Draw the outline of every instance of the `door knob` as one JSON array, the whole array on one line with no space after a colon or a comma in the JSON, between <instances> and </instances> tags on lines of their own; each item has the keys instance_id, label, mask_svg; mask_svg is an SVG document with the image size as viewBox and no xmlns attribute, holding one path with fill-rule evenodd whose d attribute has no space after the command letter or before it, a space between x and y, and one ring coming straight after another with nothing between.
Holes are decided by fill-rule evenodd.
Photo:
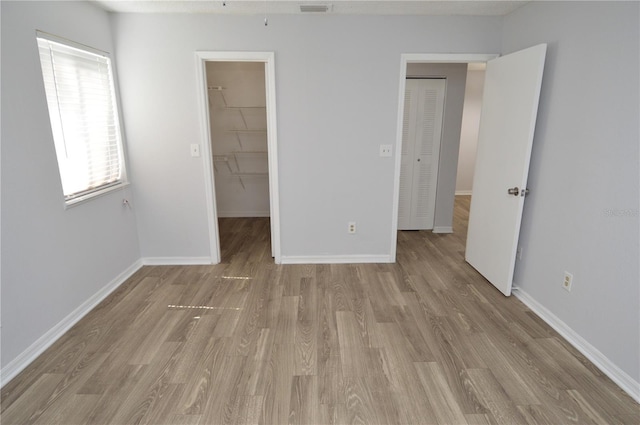
<instances>
[{"instance_id":1,"label":"door knob","mask_svg":"<svg viewBox=\"0 0 640 425\"><path fill-rule=\"evenodd\" d=\"M518 196L520 192L518 187L513 187L515 188L509 188L508 190L508 194L511 195Z\"/></svg>"}]
</instances>

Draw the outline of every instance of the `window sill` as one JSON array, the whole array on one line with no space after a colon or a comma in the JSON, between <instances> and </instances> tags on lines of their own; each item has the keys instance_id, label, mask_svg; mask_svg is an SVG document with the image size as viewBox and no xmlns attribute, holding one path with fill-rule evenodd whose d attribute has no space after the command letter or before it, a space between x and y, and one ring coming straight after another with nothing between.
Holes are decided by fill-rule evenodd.
<instances>
[{"instance_id":1,"label":"window sill","mask_svg":"<svg viewBox=\"0 0 640 425\"><path fill-rule=\"evenodd\" d=\"M85 203L91 200L108 194L112 192L121 190L129 186L131 184L128 182L121 182L121 183L101 189L95 191L72 199L65 202L65 210Z\"/></svg>"}]
</instances>

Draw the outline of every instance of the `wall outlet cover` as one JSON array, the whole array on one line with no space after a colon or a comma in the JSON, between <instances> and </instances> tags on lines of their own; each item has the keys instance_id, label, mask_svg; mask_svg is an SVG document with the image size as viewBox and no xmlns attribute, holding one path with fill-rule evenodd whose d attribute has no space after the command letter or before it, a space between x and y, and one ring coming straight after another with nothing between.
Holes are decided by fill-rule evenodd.
<instances>
[{"instance_id":1,"label":"wall outlet cover","mask_svg":"<svg viewBox=\"0 0 640 425\"><path fill-rule=\"evenodd\" d=\"M356 232L356 222L349 222L348 225L348 233L351 234L355 234Z\"/></svg>"},{"instance_id":2,"label":"wall outlet cover","mask_svg":"<svg viewBox=\"0 0 640 425\"><path fill-rule=\"evenodd\" d=\"M568 292L570 292L572 287L573 277L574 276L570 273L565 271L564 274L564 278L562 283L563 289L564 289Z\"/></svg>"},{"instance_id":3,"label":"wall outlet cover","mask_svg":"<svg viewBox=\"0 0 640 425\"><path fill-rule=\"evenodd\" d=\"M391 157L392 155L392 145L380 145L380 149L379 154L380 157Z\"/></svg>"}]
</instances>

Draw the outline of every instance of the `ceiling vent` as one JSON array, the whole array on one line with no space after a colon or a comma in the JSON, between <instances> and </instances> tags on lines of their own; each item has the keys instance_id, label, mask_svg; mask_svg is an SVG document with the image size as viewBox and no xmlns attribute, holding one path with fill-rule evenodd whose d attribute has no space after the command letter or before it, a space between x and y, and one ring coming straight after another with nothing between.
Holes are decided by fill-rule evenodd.
<instances>
[{"instance_id":1,"label":"ceiling vent","mask_svg":"<svg viewBox=\"0 0 640 425\"><path fill-rule=\"evenodd\" d=\"M331 11L331 5L321 4L301 4L300 7L300 12L305 13L326 13Z\"/></svg>"}]
</instances>

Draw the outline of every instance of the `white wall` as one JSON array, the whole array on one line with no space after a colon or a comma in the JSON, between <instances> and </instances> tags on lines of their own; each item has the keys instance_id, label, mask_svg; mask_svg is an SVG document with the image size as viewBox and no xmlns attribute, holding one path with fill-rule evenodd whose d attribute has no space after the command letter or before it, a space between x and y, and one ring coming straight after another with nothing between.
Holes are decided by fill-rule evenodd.
<instances>
[{"instance_id":1,"label":"white wall","mask_svg":"<svg viewBox=\"0 0 640 425\"><path fill-rule=\"evenodd\" d=\"M19 2L1 1L1 97L2 141L1 176L2 209L1 236L2 249L1 272L2 368L10 363L36 341L136 262L140 258L134 212L122 206L122 197L130 197L129 190L119 191L65 210L40 66L35 29L44 31L107 51L112 51L109 15L91 4L78 2Z\"/></svg>"},{"instance_id":2,"label":"white wall","mask_svg":"<svg viewBox=\"0 0 640 425\"><path fill-rule=\"evenodd\" d=\"M395 144L401 53L491 53L500 50L501 18L473 17L326 16L271 16L267 28L258 16L182 16L123 14L114 18L120 77L139 216L139 231L143 257L210 256L209 249L202 160L189 156L189 143L201 143L196 93L194 50L217 50L274 51L276 73L282 256L312 256L389 255L391 251L391 226L394 159L378 157L379 144ZM358 235L349 235L346 230L348 221L358 221Z\"/></svg>"},{"instance_id":3,"label":"white wall","mask_svg":"<svg viewBox=\"0 0 640 425\"><path fill-rule=\"evenodd\" d=\"M447 81L439 162L435 207L434 232L446 233L453 231L453 213L458 155L460 147L460 139L465 92L466 75L467 63L459 63L441 64L435 63L408 63L407 68L407 77L445 77Z\"/></svg>"},{"instance_id":4,"label":"white wall","mask_svg":"<svg viewBox=\"0 0 640 425\"><path fill-rule=\"evenodd\" d=\"M460 137L460 143L455 190L457 194L470 194L472 190L477 148L477 144L481 111L485 71L470 69L467 72L461 130Z\"/></svg>"},{"instance_id":5,"label":"white wall","mask_svg":"<svg viewBox=\"0 0 640 425\"><path fill-rule=\"evenodd\" d=\"M602 353L636 382L640 381L640 337L639 218L639 51L639 2L532 2L507 17L504 22L503 52L510 52L539 43L549 43L529 177L530 194L526 201L521 236L523 259L517 265L515 279L518 286ZM574 273L573 289L569 294L561 288L564 270Z\"/></svg>"}]
</instances>

